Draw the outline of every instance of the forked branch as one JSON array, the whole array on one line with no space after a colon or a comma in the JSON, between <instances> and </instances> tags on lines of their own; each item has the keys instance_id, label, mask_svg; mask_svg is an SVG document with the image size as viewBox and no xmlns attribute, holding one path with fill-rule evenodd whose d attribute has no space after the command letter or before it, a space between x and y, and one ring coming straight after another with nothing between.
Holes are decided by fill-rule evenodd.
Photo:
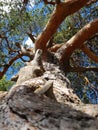
<instances>
[{"instance_id":1,"label":"forked branch","mask_svg":"<svg viewBox=\"0 0 98 130\"><path fill-rule=\"evenodd\" d=\"M86 1L82 0L73 0L75 1L71 0L66 0L68 1L62 2L59 4L58 3L55 9L53 12L53 13L50 19L46 25L46 26L43 31L37 38L35 44L35 48L36 50L38 49L42 49L43 51L43 55L45 51L46 53L47 48L46 50L46 45L47 43L51 38L58 28L59 26L63 21L66 17L74 13L87 4L88 1L89 3L89 0L84 0Z\"/></svg>"},{"instance_id":2,"label":"forked branch","mask_svg":"<svg viewBox=\"0 0 98 130\"><path fill-rule=\"evenodd\" d=\"M94 20L85 26L78 32L68 41L62 46L61 47L59 50L58 48L57 55L61 62L65 63L69 61L66 60L70 60L69 59L72 54L76 49L80 49L83 43L87 40L93 35L96 33L98 33L98 19L96 19Z\"/></svg>"},{"instance_id":3,"label":"forked branch","mask_svg":"<svg viewBox=\"0 0 98 130\"><path fill-rule=\"evenodd\" d=\"M33 48L29 49L24 48L24 46L18 43L16 43L16 45L19 49L20 47L21 52L24 56L28 56L31 60L34 58L34 52Z\"/></svg>"}]
</instances>

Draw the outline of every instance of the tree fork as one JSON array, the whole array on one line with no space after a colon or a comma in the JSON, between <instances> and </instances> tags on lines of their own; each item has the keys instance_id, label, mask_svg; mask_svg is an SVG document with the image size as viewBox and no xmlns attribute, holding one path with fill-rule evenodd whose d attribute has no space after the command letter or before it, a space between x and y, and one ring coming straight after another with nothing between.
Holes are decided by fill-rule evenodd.
<instances>
[{"instance_id":1,"label":"tree fork","mask_svg":"<svg viewBox=\"0 0 98 130\"><path fill-rule=\"evenodd\" d=\"M93 35L98 32L98 19L96 19L94 20L85 26L71 38L71 39L58 49L57 54L56 54L59 58L61 62L66 63L66 58L69 59L73 52L77 49L81 49L82 44L87 40Z\"/></svg>"},{"instance_id":2,"label":"tree fork","mask_svg":"<svg viewBox=\"0 0 98 130\"><path fill-rule=\"evenodd\" d=\"M57 5L49 21L43 31L37 38L35 42L35 50L40 49L44 50L43 51L43 54L45 54L46 50L46 45L49 40L50 38L51 40L51 38L56 31L59 26L67 16L72 14L79 10L81 8L85 5L86 5L87 2L89 2L89 0L84 0L86 1L81 0L77 0L73 1L74 0L69 0L65 2L62 2L58 4Z\"/></svg>"}]
</instances>

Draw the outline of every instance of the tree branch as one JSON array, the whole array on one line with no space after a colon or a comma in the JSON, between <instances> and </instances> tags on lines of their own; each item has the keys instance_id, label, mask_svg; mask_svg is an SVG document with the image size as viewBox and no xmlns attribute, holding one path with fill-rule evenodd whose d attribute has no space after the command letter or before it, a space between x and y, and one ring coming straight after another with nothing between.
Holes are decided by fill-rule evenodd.
<instances>
[{"instance_id":1,"label":"tree branch","mask_svg":"<svg viewBox=\"0 0 98 130\"><path fill-rule=\"evenodd\" d=\"M36 39L33 37L35 36L29 33L27 33L30 38L33 42L34 44L35 42Z\"/></svg>"},{"instance_id":2,"label":"tree branch","mask_svg":"<svg viewBox=\"0 0 98 130\"><path fill-rule=\"evenodd\" d=\"M44 53L43 54L45 53L47 49L46 50L46 45L49 40L53 35L56 31L59 26L62 22L67 16L72 14L77 11L85 5L86 5L87 2L89 2L89 0L84 0L86 1L82 0L73 0L75 1L71 0L66 0L68 1L62 2L56 6L55 10L54 10L52 15L46 26L43 31L37 38L35 44L35 50L40 49L42 49Z\"/></svg>"},{"instance_id":3,"label":"tree branch","mask_svg":"<svg viewBox=\"0 0 98 130\"><path fill-rule=\"evenodd\" d=\"M60 44L56 44L50 48L48 49L52 52L56 52L63 44L64 43Z\"/></svg>"},{"instance_id":4,"label":"tree branch","mask_svg":"<svg viewBox=\"0 0 98 130\"><path fill-rule=\"evenodd\" d=\"M50 1L49 3L48 0L44 0L44 3L47 4L55 5L55 2Z\"/></svg>"},{"instance_id":5,"label":"tree branch","mask_svg":"<svg viewBox=\"0 0 98 130\"><path fill-rule=\"evenodd\" d=\"M20 52L17 50L15 50L10 47L9 42L7 37L3 38L5 39L8 47L9 53L14 52Z\"/></svg>"},{"instance_id":6,"label":"tree branch","mask_svg":"<svg viewBox=\"0 0 98 130\"><path fill-rule=\"evenodd\" d=\"M44 0L45 5L46 4L50 4L53 5L58 4L62 1L59 0L55 0L55 2L50 1L46 0Z\"/></svg>"},{"instance_id":7,"label":"tree branch","mask_svg":"<svg viewBox=\"0 0 98 130\"><path fill-rule=\"evenodd\" d=\"M95 62L98 63L98 56L97 56L92 52L90 52L92 51L83 44L81 47L81 50L90 58Z\"/></svg>"},{"instance_id":8,"label":"tree branch","mask_svg":"<svg viewBox=\"0 0 98 130\"><path fill-rule=\"evenodd\" d=\"M5 68L2 69L4 70L0 72L0 80L2 78L7 71L9 67L13 64L13 62L20 58L22 58L23 55L24 56L28 56L30 59L31 61L34 57L34 50L32 49L26 49L21 45L18 43L16 43L16 45L19 49L20 47L20 52L18 51L17 50L18 54L10 60L8 64L0 65ZM12 49L12 51L13 51L13 50ZM22 59L22 60L23 60L24 59Z\"/></svg>"},{"instance_id":9,"label":"tree branch","mask_svg":"<svg viewBox=\"0 0 98 130\"><path fill-rule=\"evenodd\" d=\"M22 58L22 56L28 56L30 59L31 61L34 57L34 51L28 50L24 50L24 48L21 48L22 52L21 50L21 53L19 53L9 61L9 63L2 66L3 67L4 67L3 71L0 72L0 80L2 78L7 71L8 69L14 62L15 61L20 58ZM21 47L23 47L22 45Z\"/></svg>"},{"instance_id":10,"label":"tree branch","mask_svg":"<svg viewBox=\"0 0 98 130\"><path fill-rule=\"evenodd\" d=\"M18 52L18 51L11 48L8 40L8 36L7 38L3 33L2 35L1 33L0 38L5 39L5 41L6 41L9 53L14 52Z\"/></svg>"},{"instance_id":11,"label":"tree branch","mask_svg":"<svg viewBox=\"0 0 98 130\"><path fill-rule=\"evenodd\" d=\"M68 41L59 49L58 50L56 56L57 54L57 56L60 60L62 62L66 65L66 64L68 61L71 55L76 49L80 49L80 48L85 41L87 40L93 35L98 32L98 19L96 19L94 20L85 26L78 32Z\"/></svg>"},{"instance_id":12,"label":"tree branch","mask_svg":"<svg viewBox=\"0 0 98 130\"><path fill-rule=\"evenodd\" d=\"M15 56L15 57L10 60L8 64L4 65L4 67L3 71L0 72L0 80L2 78L7 71L8 69L13 63L15 61L24 55L22 53Z\"/></svg>"},{"instance_id":13,"label":"tree branch","mask_svg":"<svg viewBox=\"0 0 98 130\"><path fill-rule=\"evenodd\" d=\"M21 49L21 53L26 56L27 56L32 60L34 57L34 49L33 48L29 49L24 48L23 46L18 43L16 43L16 46Z\"/></svg>"}]
</instances>

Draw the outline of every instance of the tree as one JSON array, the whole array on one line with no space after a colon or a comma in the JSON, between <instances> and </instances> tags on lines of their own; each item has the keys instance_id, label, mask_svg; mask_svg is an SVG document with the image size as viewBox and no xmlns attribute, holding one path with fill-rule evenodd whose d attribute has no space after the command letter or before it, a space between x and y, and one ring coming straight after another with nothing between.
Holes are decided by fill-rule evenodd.
<instances>
[{"instance_id":1,"label":"tree","mask_svg":"<svg viewBox=\"0 0 98 130\"><path fill-rule=\"evenodd\" d=\"M21 22L17 20L14 15L14 21L10 20L9 25L9 29L13 37L14 30L15 32L20 28L29 36L35 44L35 48L33 49L24 47L23 45L19 44L19 39L24 38L15 37L17 42L11 47L10 43L12 39L8 37L4 33L3 27L1 31L2 32L0 36L2 43L1 49L4 50L6 44L8 48L7 55L9 51L11 53L11 57L10 61L6 64L7 59L5 57L8 56L1 52L4 57L3 62L1 62L2 66L0 74L1 79L5 73L16 59L21 58L24 62L23 56L28 56L29 58L27 66L20 70L20 72L12 80L16 80L16 87L12 88L8 94L1 96L5 100L6 106L3 101L0 109L4 113L0 116L2 117L0 126L4 129L3 124L10 129L24 129L22 128L29 129L54 129L58 130L68 129L88 129L88 127L95 130L98 129L97 122L98 121L96 118L98 114L97 105L95 107L91 105L86 105L82 103L78 96L74 93L72 89L69 81L65 76L70 72L78 72L93 71L98 72L98 67L85 67L77 66L73 66L73 62L74 60L72 56L77 49L82 51L95 62L98 63L98 57L87 47L85 42L91 38L96 36L98 32L98 18L94 19L87 24L82 26L82 28L78 29L74 35L66 41L61 44L53 43L54 35L59 27L59 33L60 31L59 25L64 21L64 19L68 16L76 12L85 6L89 6L97 0L77 0L71 1L73 0L68 0L63 2L59 1L50 1L44 0L45 4L49 4L54 6L54 10L44 29L37 26L38 33L41 32L35 40L32 30L30 27L30 24L24 23L23 26L27 25L29 29L25 28L21 28L22 26L17 26L24 20L22 19L27 17L32 18L31 14L27 12L25 17L26 5L30 3L24 1L23 6L18 7L21 14L18 13L18 18L22 14L23 17L20 17ZM32 92L37 87L41 85L45 87L48 80L54 82L49 87L53 86L52 90L46 91L46 96L37 94ZM23 72L29 73L31 76L31 80L27 78L20 83L20 79L24 76ZM5 110L8 110L7 115L12 114L15 116L15 120L13 122L10 115L5 121ZM91 86L94 90L98 91L96 87L95 89L85 76L85 82ZM13 12L13 9L11 9L10 14L14 14L19 12ZM34 65L33 70L33 77L31 73L32 68L31 64ZM16 121L19 120L21 121L15 126ZM39 53L40 48L42 50L43 54ZM39 77L39 71L43 73ZM83 127L84 121L85 119L85 126ZM3 45L4 41L6 41L5 45ZM4 25L6 23L0 22ZM41 56L43 61L41 63ZM95 109L95 112L91 111ZM51 123L51 121L56 123ZM27 71L28 68L30 71ZM90 109L90 112L87 110ZM44 68L42 71L42 67ZM18 81L18 87L17 85Z\"/></svg>"},{"instance_id":2,"label":"tree","mask_svg":"<svg viewBox=\"0 0 98 130\"><path fill-rule=\"evenodd\" d=\"M4 76L0 81L0 91L6 91L10 89L10 88L13 84L13 82L12 81L8 81L6 78L6 76Z\"/></svg>"}]
</instances>

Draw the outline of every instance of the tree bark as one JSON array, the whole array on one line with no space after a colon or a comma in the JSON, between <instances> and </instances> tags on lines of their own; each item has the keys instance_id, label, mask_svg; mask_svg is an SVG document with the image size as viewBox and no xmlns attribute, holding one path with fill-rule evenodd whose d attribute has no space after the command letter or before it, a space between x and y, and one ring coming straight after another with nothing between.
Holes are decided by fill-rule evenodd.
<instances>
[{"instance_id":1,"label":"tree bark","mask_svg":"<svg viewBox=\"0 0 98 130\"><path fill-rule=\"evenodd\" d=\"M57 54L57 55L61 62L62 62L66 65L69 60L70 57L73 52L77 49L81 49L82 44L87 40L93 35L98 32L98 19L96 19L86 25L78 32L68 41L62 46L58 49Z\"/></svg>"},{"instance_id":2,"label":"tree bark","mask_svg":"<svg viewBox=\"0 0 98 130\"><path fill-rule=\"evenodd\" d=\"M59 48L57 52L59 56L60 59L61 57L61 60L66 59L63 57L67 56L67 58L69 58L73 52L77 49L81 48L82 44L87 40L93 35L98 32L98 25L97 27L98 23L98 19L96 19L92 21L86 25L78 32L67 42L62 46L61 46L60 50Z\"/></svg>"},{"instance_id":3,"label":"tree bark","mask_svg":"<svg viewBox=\"0 0 98 130\"><path fill-rule=\"evenodd\" d=\"M23 68L22 68L18 74L18 78L16 83L9 92L0 92L0 129L5 130L89 130L98 130L98 105L84 104L75 93L72 88L70 81L66 77L64 71L60 69L60 64L55 64L58 60L66 62L65 60L68 60L75 49L79 48L83 43L86 40L91 36L98 31L98 19L92 22L79 31L76 35L65 44L61 46L58 50L56 54L48 52L46 56L46 49L47 51L46 45L56 31L59 26L66 17L71 14L77 11L85 5L92 0L67 0L58 4L57 5L49 21L41 34L40 34L35 42L35 49L42 49L43 53L46 57L48 61L41 61L41 51L37 50L34 59ZM22 52L33 55L33 53L28 53L23 47ZM44 91L39 91L44 89L47 85L51 85ZM52 84L47 84L49 82ZM12 59L11 65L13 61ZM66 55L66 59L65 58Z\"/></svg>"},{"instance_id":4,"label":"tree bark","mask_svg":"<svg viewBox=\"0 0 98 130\"><path fill-rule=\"evenodd\" d=\"M85 5L86 5L87 2L89 2L89 0L84 0L86 1L80 0L73 0L75 1L71 0L67 0L67 1L59 3L56 7L55 10L54 10L52 15L46 26L43 31L38 37L35 42L35 47L36 51L38 49L42 49L44 53L45 51L46 53L46 45L49 40L50 38L51 40L51 38L58 28L59 26L67 16L72 14L79 10L80 9Z\"/></svg>"},{"instance_id":5,"label":"tree bark","mask_svg":"<svg viewBox=\"0 0 98 130\"><path fill-rule=\"evenodd\" d=\"M61 71L58 66L52 63L48 62L43 62L43 66L45 70L45 71L41 76L35 77L35 76L28 79L28 75L27 77L27 81L26 79L22 82L19 84L14 85L8 93L7 92L3 93L0 93L0 129L5 130L76 130L74 129L81 130L86 130L90 129L93 130L97 130L98 128L98 105L86 104L82 103L78 96L75 94L72 88L69 80L65 77L64 72ZM44 93L43 94L37 93L35 93L35 91L39 86L39 88L43 88L47 82L47 81L51 81L53 83L52 84L51 88ZM21 77L31 74L31 72L24 68L32 69L31 68L30 64L34 65L36 61L38 62L39 56L37 60L35 57L33 62L32 60L31 63L26 67L22 68L22 70L24 69L23 73L20 72ZM39 63L38 63L36 63L36 67L33 66L33 71L35 74L34 68L37 69L37 64L39 67Z\"/></svg>"}]
</instances>

